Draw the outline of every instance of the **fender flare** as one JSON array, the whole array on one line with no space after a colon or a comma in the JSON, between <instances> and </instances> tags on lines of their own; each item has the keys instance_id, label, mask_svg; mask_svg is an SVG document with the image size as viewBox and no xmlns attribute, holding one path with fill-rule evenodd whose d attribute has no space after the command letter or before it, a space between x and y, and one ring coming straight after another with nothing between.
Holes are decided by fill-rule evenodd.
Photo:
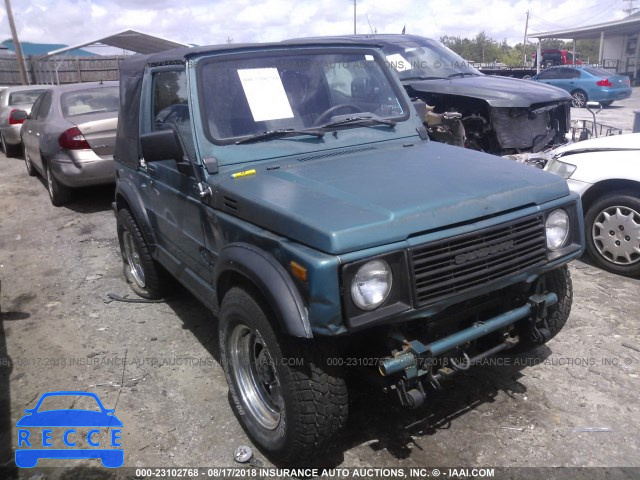
<instances>
[{"instance_id":1,"label":"fender flare","mask_svg":"<svg viewBox=\"0 0 640 480\"><path fill-rule=\"evenodd\" d=\"M285 333L295 337L309 338L313 337L308 317L308 311L300 293L292 279L282 265L270 254L254 246L244 243L234 243L224 248L220 253L216 261L214 269L214 282L219 303L222 304L221 277L230 271L240 274L252 282L260 291L273 311L280 326Z\"/></svg>"},{"instance_id":2,"label":"fender flare","mask_svg":"<svg viewBox=\"0 0 640 480\"><path fill-rule=\"evenodd\" d=\"M117 211L121 209L119 198L120 196L125 201L130 211L137 223L144 237L146 244L153 253L156 249L156 238L152 228L150 222L147 212L143 205L143 202L137 189L127 180L121 178L117 184L115 194L115 206L114 211L117 216Z\"/></svg>"}]
</instances>

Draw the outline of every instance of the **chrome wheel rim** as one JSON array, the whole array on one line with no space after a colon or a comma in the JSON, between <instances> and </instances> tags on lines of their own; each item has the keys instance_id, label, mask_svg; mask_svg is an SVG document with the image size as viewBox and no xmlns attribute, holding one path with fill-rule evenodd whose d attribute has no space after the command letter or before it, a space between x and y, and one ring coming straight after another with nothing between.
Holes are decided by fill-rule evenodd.
<instances>
[{"instance_id":1,"label":"chrome wheel rim","mask_svg":"<svg viewBox=\"0 0 640 480\"><path fill-rule=\"evenodd\" d=\"M581 92L576 92L572 94L573 99L572 103L574 107L581 108L586 104L586 96Z\"/></svg>"},{"instance_id":2,"label":"chrome wheel rim","mask_svg":"<svg viewBox=\"0 0 640 480\"><path fill-rule=\"evenodd\" d=\"M245 325L236 325L231 334L229 348L232 371L238 388L238 392L244 401L244 406L259 424L266 429L273 430L277 427L280 421L283 402L279 383L271 356L259 333L253 331Z\"/></svg>"},{"instance_id":3,"label":"chrome wheel rim","mask_svg":"<svg viewBox=\"0 0 640 480\"><path fill-rule=\"evenodd\" d=\"M145 278L144 269L143 269L140 256L136 248L133 238L128 231L124 230L122 237L124 251L127 264L131 275L139 287L144 288L145 284Z\"/></svg>"},{"instance_id":4,"label":"chrome wheel rim","mask_svg":"<svg viewBox=\"0 0 640 480\"><path fill-rule=\"evenodd\" d=\"M640 262L640 213L633 209L623 206L611 206L600 212L596 217L592 227L592 236L594 244L599 254L609 262L619 265L627 266Z\"/></svg>"}]
</instances>

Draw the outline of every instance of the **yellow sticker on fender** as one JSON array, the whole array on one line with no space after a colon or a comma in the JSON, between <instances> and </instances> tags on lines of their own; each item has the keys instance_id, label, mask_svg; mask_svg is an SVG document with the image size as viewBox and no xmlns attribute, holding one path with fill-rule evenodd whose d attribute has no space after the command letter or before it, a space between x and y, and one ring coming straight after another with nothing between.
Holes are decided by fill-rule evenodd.
<instances>
[{"instance_id":1,"label":"yellow sticker on fender","mask_svg":"<svg viewBox=\"0 0 640 480\"><path fill-rule=\"evenodd\" d=\"M243 171L232 174L232 178L238 178L242 177L256 174L256 170L255 169L251 169L249 170Z\"/></svg>"}]
</instances>

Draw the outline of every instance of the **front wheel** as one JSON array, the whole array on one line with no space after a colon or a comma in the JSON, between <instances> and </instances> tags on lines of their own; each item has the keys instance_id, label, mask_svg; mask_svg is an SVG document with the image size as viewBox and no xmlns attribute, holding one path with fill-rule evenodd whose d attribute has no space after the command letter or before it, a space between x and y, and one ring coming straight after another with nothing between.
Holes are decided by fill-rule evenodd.
<instances>
[{"instance_id":1,"label":"front wheel","mask_svg":"<svg viewBox=\"0 0 640 480\"><path fill-rule=\"evenodd\" d=\"M535 326L539 329L544 329L546 335L543 341L533 338L529 324L521 323L518 329L520 341L513 350L514 353L520 353L528 351L540 345L547 342L558 334L567 322L571 310L573 298L573 292L571 276L567 266L566 265L546 273L538 281L535 293L539 294L548 292L552 292L556 294L558 298L557 303L546 308L546 314L540 323Z\"/></svg>"},{"instance_id":2,"label":"front wheel","mask_svg":"<svg viewBox=\"0 0 640 480\"><path fill-rule=\"evenodd\" d=\"M286 337L271 325L269 310L248 290L234 286L224 297L220 313L220 345L221 361L229 387L232 406L244 429L255 445L272 457L288 464L301 464L328 447L346 420L347 414L347 391L345 382L338 368L331 366L328 346L319 339L309 340Z\"/></svg>"},{"instance_id":3,"label":"front wheel","mask_svg":"<svg viewBox=\"0 0 640 480\"><path fill-rule=\"evenodd\" d=\"M596 264L606 270L619 274L633 276L640 275L640 200L631 194L619 192L603 197L590 206L585 217L586 242L587 250Z\"/></svg>"}]
</instances>

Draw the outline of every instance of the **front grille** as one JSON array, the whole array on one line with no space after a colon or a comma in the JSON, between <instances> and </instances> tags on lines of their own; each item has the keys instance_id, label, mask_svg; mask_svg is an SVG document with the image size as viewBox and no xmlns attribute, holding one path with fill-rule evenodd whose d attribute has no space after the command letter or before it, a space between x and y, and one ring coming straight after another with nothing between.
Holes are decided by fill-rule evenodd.
<instances>
[{"instance_id":1,"label":"front grille","mask_svg":"<svg viewBox=\"0 0 640 480\"><path fill-rule=\"evenodd\" d=\"M422 307L459 293L466 292L491 283L514 273L544 264L546 260L546 238L542 215L536 215L479 231L416 247L409 250L413 280L414 297L416 307Z\"/></svg>"}]
</instances>

